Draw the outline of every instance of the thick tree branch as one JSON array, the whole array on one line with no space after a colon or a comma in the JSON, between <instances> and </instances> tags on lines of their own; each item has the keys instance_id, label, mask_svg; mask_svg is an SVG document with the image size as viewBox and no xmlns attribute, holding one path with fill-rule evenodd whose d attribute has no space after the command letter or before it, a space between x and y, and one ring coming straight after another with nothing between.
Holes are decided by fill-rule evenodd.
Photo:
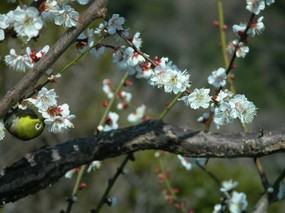
<instances>
[{"instance_id":1,"label":"thick tree branch","mask_svg":"<svg viewBox=\"0 0 285 213\"><path fill-rule=\"evenodd\" d=\"M102 133L84 138L71 140L53 147L46 146L27 154L19 161L8 167L1 172L0 183L0 200L3 203L12 202L31 194L35 193L55 182L67 172L71 169L90 162L94 160L102 160L142 150L164 150L176 154L195 157L218 157L225 158L248 157L258 157L285 151L285 129L277 131L266 132L262 135L258 132L254 133L238 134L203 133L203 132L189 130L159 121L147 121L138 125L112 131Z\"/></svg>"},{"instance_id":2,"label":"thick tree branch","mask_svg":"<svg viewBox=\"0 0 285 213\"><path fill-rule=\"evenodd\" d=\"M38 80L45 72L60 56L78 36L91 22L97 18L104 17L106 14L106 8L107 0L96 0L91 4L85 12L80 15L79 21L76 27L71 28L67 30L61 38L52 46L47 54L39 61L35 65L32 70L27 73L11 90L7 92L5 96L1 99L0 104L0 118L3 117L8 110L21 99L22 99L27 92L33 91Z\"/></svg>"}]
</instances>

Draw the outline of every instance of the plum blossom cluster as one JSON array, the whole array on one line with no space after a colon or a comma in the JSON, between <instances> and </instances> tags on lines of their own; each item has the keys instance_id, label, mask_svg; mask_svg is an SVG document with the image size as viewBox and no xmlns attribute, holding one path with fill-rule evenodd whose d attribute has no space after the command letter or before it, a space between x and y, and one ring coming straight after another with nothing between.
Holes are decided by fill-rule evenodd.
<instances>
[{"instance_id":1,"label":"plum blossom cluster","mask_svg":"<svg viewBox=\"0 0 285 213\"><path fill-rule=\"evenodd\" d=\"M274 0L246 0L247 5L246 8L246 9L252 13L256 14L257 15L263 10L265 9L265 5L269 5L268 6L274 3L276 1Z\"/></svg>"},{"instance_id":2,"label":"plum blossom cluster","mask_svg":"<svg viewBox=\"0 0 285 213\"><path fill-rule=\"evenodd\" d=\"M99 24L98 28L95 30L95 34L96 34L99 36L104 36L113 35L119 31L125 32L124 31L123 25L125 22L125 18L120 16L119 14L113 14L111 18L107 21L103 21L105 22Z\"/></svg>"},{"instance_id":3,"label":"plum blossom cluster","mask_svg":"<svg viewBox=\"0 0 285 213\"><path fill-rule=\"evenodd\" d=\"M5 30L13 30L19 39L27 43L33 38L39 37L40 32L45 25L45 20L51 20L57 25L61 25L65 27L71 27L76 26L79 18L79 13L72 8L68 3L74 0L66 1L46 0L41 4L39 8L31 7L24 5L19 6L14 10L11 11L6 14L0 14L0 41L5 39ZM80 4L87 4L90 0L76 0Z\"/></svg>"},{"instance_id":4,"label":"plum blossom cluster","mask_svg":"<svg viewBox=\"0 0 285 213\"><path fill-rule=\"evenodd\" d=\"M217 126L224 125L232 123L237 117L243 125L247 124L252 122L256 113L257 109L253 102L247 100L247 99L244 95L238 94L232 97L232 93L228 91L229 92L225 92L221 90L216 100L220 100L217 105L219 106L214 109L215 116L214 114L214 121Z\"/></svg>"},{"instance_id":5,"label":"plum blossom cluster","mask_svg":"<svg viewBox=\"0 0 285 213\"><path fill-rule=\"evenodd\" d=\"M197 109L202 108L206 109L210 107L213 114L215 115L213 120L217 127L228 124L232 123L235 119L239 119L243 125L247 124L252 122L256 113L257 109L253 102L248 101L244 95L238 94L234 96L233 93L226 89L224 90L218 88L223 88L226 84L226 74L224 68L219 68L218 70L214 70L208 79L209 84L213 85L219 91L218 94L213 97L209 95L210 89L205 88L197 89L197 88L192 92L189 95L181 97L179 100L184 102L193 109ZM209 119L210 113L204 113L202 117L198 118L198 122L205 123Z\"/></svg>"},{"instance_id":6,"label":"plum blossom cluster","mask_svg":"<svg viewBox=\"0 0 285 213\"><path fill-rule=\"evenodd\" d=\"M181 97L179 100L183 101L192 108L194 109L211 107L211 110L214 115L214 122L218 128L222 125L231 124L235 119L239 119L243 125L248 124L252 122L256 113L257 109L253 102L248 101L244 95L238 94L233 97L233 93L226 89L219 91L218 95L213 97L209 96L210 89L201 88L203 89L195 89L190 95ZM209 119L210 113L205 113L200 117L198 119L199 122L204 123Z\"/></svg>"},{"instance_id":7,"label":"plum blossom cluster","mask_svg":"<svg viewBox=\"0 0 285 213\"><path fill-rule=\"evenodd\" d=\"M78 21L79 15L80 14L76 11L69 5L67 4L71 1L65 1L47 0L42 3L40 7L41 15L44 21L48 20L52 20L56 25L67 27L71 27L76 26ZM85 3L83 2L77 1L80 3Z\"/></svg>"},{"instance_id":8,"label":"plum blossom cluster","mask_svg":"<svg viewBox=\"0 0 285 213\"><path fill-rule=\"evenodd\" d=\"M117 107L116 107L119 111L127 109L131 103L132 98L132 94L128 92L122 90L118 92L116 97L114 97L114 88L112 87L112 83L110 79L104 79L103 81L103 85L102 89L103 91L106 95L108 99L111 99L116 98L117 103ZM117 129L119 125L118 124L119 114L115 112L109 112L104 125L97 127L98 131L109 131L115 129ZM137 123L141 122L144 118L145 117L146 107L145 105L140 105L142 106L137 107L134 112L129 113L127 117L128 122L133 123ZM131 86L132 84L131 80L126 80L124 84L126 86ZM103 106L107 107L110 103L107 101L103 101Z\"/></svg>"},{"instance_id":9,"label":"plum blossom cluster","mask_svg":"<svg viewBox=\"0 0 285 213\"><path fill-rule=\"evenodd\" d=\"M89 51L90 54L96 57L98 57L104 54L105 52L105 46L98 44L96 46L94 36L94 30L92 29L87 29L87 35L86 35L82 32L79 36L76 41L76 45L77 49L81 52L88 51L89 48L92 48Z\"/></svg>"},{"instance_id":10,"label":"plum blossom cluster","mask_svg":"<svg viewBox=\"0 0 285 213\"><path fill-rule=\"evenodd\" d=\"M74 127L74 126L71 121L71 120L75 118L75 116L70 114L69 105L67 104L57 105L57 97L58 97L55 92L54 89L48 90L47 88L43 87L38 93L37 95L31 98L25 99L23 100L29 102L38 109L38 111L42 116L44 120L44 122L47 126L49 131L55 133L59 133L64 132Z\"/></svg>"},{"instance_id":11,"label":"plum blossom cluster","mask_svg":"<svg viewBox=\"0 0 285 213\"><path fill-rule=\"evenodd\" d=\"M198 166L205 166L207 159L205 158L196 158L186 157L181 155L177 155L178 158L181 164L186 170L190 170Z\"/></svg>"},{"instance_id":12,"label":"plum blossom cluster","mask_svg":"<svg viewBox=\"0 0 285 213\"><path fill-rule=\"evenodd\" d=\"M13 69L19 72L24 72L33 68L34 64L40 60L48 51L49 50L49 46L47 45L40 50L31 50L30 47L27 47L25 53L21 54L16 52L15 49L10 49L10 54L5 56L5 60L4 58L6 64Z\"/></svg>"},{"instance_id":13,"label":"plum blossom cluster","mask_svg":"<svg viewBox=\"0 0 285 213\"><path fill-rule=\"evenodd\" d=\"M235 189L238 185L238 182L230 180L229 181L225 181L223 182L221 187L220 190L223 194L223 196L221 200L223 200L223 202L219 204L216 204L214 207L213 213L220 213L224 212L228 209L230 213L240 213L246 210L248 204L246 194L242 192L240 192L234 191L234 187Z\"/></svg>"},{"instance_id":14,"label":"plum blossom cluster","mask_svg":"<svg viewBox=\"0 0 285 213\"><path fill-rule=\"evenodd\" d=\"M132 94L128 92L122 90L118 92L117 97L116 97L118 102L117 105L117 109L120 110L126 109L129 105L132 99ZM114 96L114 88L112 87L112 83L110 79L104 79L103 81L103 85L102 89L104 93L105 93L108 99L112 99ZM109 104L108 103L105 102L105 105Z\"/></svg>"},{"instance_id":15,"label":"plum blossom cluster","mask_svg":"<svg viewBox=\"0 0 285 213\"><path fill-rule=\"evenodd\" d=\"M253 102L248 101L246 97L243 95L238 94L233 97L233 93L228 90L223 90L221 89L217 95L213 97L212 111L214 112L214 122L217 126L224 125L232 123L234 119L239 118L242 124L247 124L252 122L257 110ZM208 78L208 83L215 87L216 89L223 88L226 84L226 72L224 68L219 68L218 70L214 70ZM198 119L201 122L203 122L209 118L209 113ZM205 102L204 104L208 104L209 98L207 99L204 98Z\"/></svg>"},{"instance_id":16,"label":"plum blossom cluster","mask_svg":"<svg viewBox=\"0 0 285 213\"><path fill-rule=\"evenodd\" d=\"M167 93L177 94L186 91L191 85L189 73L186 70L182 71L166 57L150 59L148 55L140 51L142 43L139 32L137 32L127 41L131 42L129 47L123 46L113 47L113 62L122 70L127 70L130 75L134 75L138 78L142 78L147 79L149 84L162 89ZM218 126L232 123L234 119L239 118L243 124L251 123L256 113L256 108L252 102L248 101L244 95L237 95L234 97L228 92L220 91L220 93L212 97L208 88L196 89L189 94L178 99L194 109L204 108L205 109L211 107L215 117L214 121ZM123 26L125 19L117 14L115 14L107 21L101 23L95 31L91 29L87 29L87 37L83 34L79 36L77 45L83 50L94 46L94 34L101 36L108 36L123 33L123 38L127 33ZM218 91L226 85L227 77L226 71L223 67L213 71L208 78L208 82ZM244 57L249 48L236 40L231 42L232 46L232 51L239 57ZM123 109L127 107L132 95L125 92L118 93L124 101L120 102L117 106L118 109ZM262 29L262 17L255 22L253 21L249 32L254 35L259 33ZM103 85L103 90L109 99L112 99L114 91L110 85L109 80L104 80ZM135 113L129 115L128 120L131 121L137 120L132 115L136 115L137 118L141 118L144 107L137 109ZM94 50L97 56L101 55L105 50L102 44L96 44ZM209 118L209 113L199 120L203 122ZM242 34L241 29L239 29L238 35ZM116 122L118 116L114 116Z\"/></svg>"},{"instance_id":17,"label":"plum blossom cluster","mask_svg":"<svg viewBox=\"0 0 285 213\"><path fill-rule=\"evenodd\" d=\"M96 171L100 169L102 164L101 161L92 161L89 165L87 169L88 174L89 173L93 171ZM75 168L71 170L69 170L69 171L65 173L65 178L70 179L72 178L74 174L78 173L80 170L80 168Z\"/></svg>"},{"instance_id":18,"label":"plum blossom cluster","mask_svg":"<svg viewBox=\"0 0 285 213\"><path fill-rule=\"evenodd\" d=\"M0 14L0 40L4 40L5 39L5 35L4 30L8 28L12 28L15 32L19 38L26 42L28 42L31 38L39 36L38 35L40 30L42 29L43 25L43 21L38 10L33 7L21 8L19 5L15 10L11 11L6 14Z\"/></svg>"},{"instance_id":19,"label":"plum blossom cluster","mask_svg":"<svg viewBox=\"0 0 285 213\"><path fill-rule=\"evenodd\" d=\"M186 70L182 71L177 68L169 59L164 57L160 58L156 57L150 60L147 54L141 52L142 39L140 38L140 34L141 33L137 32L128 40L132 45L127 47L123 45L122 46L114 47L113 58L113 62L117 65L120 70L127 70L130 75L134 75L138 78L143 78L147 79L150 84L159 88L163 88L165 92L177 94L186 90L191 85L190 80L190 75ZM101 36L107 36L114 35L117 33L126 38L129 35L128 30L124 29L123 25L126 19L117 14L113 14L111 18L107 21L105 21L99 25L97 29L95 29L94 34ZM82 34L78 39L78 43L80 47L88 48L94 45L93 31L89 29L87 35ZM96 52L101 52L97 54L100 55L104 52L102 45L100 43L95 49Z\"/></svg>"},{"instance_id":20,"label":"plum blossom cluster","mask_svg":"<svg viewBox=\"0 0 285 213\"><path fill-rule=\"evenodd\" d=\"M227 49L228 53L231 55L235 54L237 57L241 57L244 58L249 51L249 47L247 45L246 47L247 40L247 36L250 35L253 37L256 35L260 34L265 28L264 23L262 22L264 17L260 17L256 20L251 20L249 24L243 23L242 23L238 25L233 25L233 29L234 33L238 35L240 38L239 40L235 39L235 40L229 42ZM256 15L258 15L261 11L265 9L265 4L270 5L275 2L273 1L275 0L247 0L246 2L247 4L246 9L248 10Z\"/></svg>"}]
</instances>

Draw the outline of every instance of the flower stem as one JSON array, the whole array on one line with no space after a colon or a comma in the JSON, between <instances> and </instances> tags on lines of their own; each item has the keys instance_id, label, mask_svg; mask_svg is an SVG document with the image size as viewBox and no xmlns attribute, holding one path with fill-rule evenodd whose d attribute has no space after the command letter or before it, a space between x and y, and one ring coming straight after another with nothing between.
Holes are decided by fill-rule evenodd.
<instances>
[{"instance_id":1,"label":"flower stem","mask_svg":"<svg viewBox=\"0 0 285 213\"><path fill-rule=\"evenodd\" d=\"M161 114L160 114L158 119L160 120L164 119L164 118L166 115L170 110L171 109L172 109L177 102L180 97L181 97L183 93L180 93L176 95L168 106L166 107L165 108Z\"/></svg>"},{"instance_id":2,"label":"flower stem","mask_svg":"<svg viewBox=\"0 0 285 213\"><path fill-rule=\"evenodd\" d=\"M115 101L117 97L118 92L119 93L123 86L129 75L128 72L126 72L120 82L116 88L116 89L113 96L105 110L102 117L101 118L101 119L98 126L103 125L105 122L109 112Z\"/></svg>"},{"instance_id":3,"label":"flower stem","mask_svg":"<svg viewBox=\"0 0 285 213\"><path fill-rule=\"evenodd\" d=\"M75 197L79 189L79 187L81 180L86 168L86 165L84 165L80 167L80 170L78 174L77 179L72 192L72 198L74 195Z\"/></svg>"},{"instance_id":4,"label":"flower stem","mask_svg":"<svg viewBox=\"0 0 285 213\"><path fill-rule=\"evenodd\" d=\"M121 164L118 168L117 171L111 179L109 179L107 188L106 189L98 204L96 208L91 210L92 213L98 213L104 204L105 204L110 192L114 185L120 174L123 174L123 171L125 166L130 159L133 159L133 155L132 154L128 154L124 159Z\"/></svg>"},{"instance_id":5,"label":"flower stem","mask_svg":"<svg viewBox=\"0 0 285 213\"><path fill-rule=\"evenodd\" d=\"M170 194L170 195L172 198L175 203L176 201L177 203L178 199L175 193L170 181L168 177L164 179L164 185L165 185L167 190ZM161 172L165 172L166 170L162 159L160 158L158 158L159 166L159 168ZM180 208L181 212L186 213L187 213L187 211L185 207L186 206L183 206Z\"/></svg>"},{"instance_id":6,"label":"flower stem","mask_svg":"<svg viewBox=\"0 0 285 213\"><path fill-rule=\"evenodd\" d=\"M97 46L99 44L105 39L105 38L106 37L102 38L97 42L93 45L87 49L85 50L79 55L68 64L59 71L58 74L62 74L66 71L72 66L76 64L79 60L91 50ZM47 84L51 82L48 78L47 80L46 80L41 84L37 86L36 85L35 91L39 91L42 87L46 86ZM28 98L32 97L35 93L36 92L32 92L29 96L28 94Z\"/></svg>"},{"instance_id":7,"label":"flower stem","mask_svg":"<svg viewBox=\"0 0 285 213\"><path fill-rule=\"evenodd\" d=\"M223 4L221 0L218 1L218 5L219 23L219 27L221 43L223 57L224 59L225 68L226 66L227 70L231 70L229 68L229 57L226 51L226 42L227 44L226 38L226 34L224 28L225 24L224 19L224 15ZM230 75L228 75L228 79L230 91L234 94L236 94L235 86L234 85L233 80L232 80ZM227 74L229 74L229 71L227 71Z\"/></svg>"}]
</instances>

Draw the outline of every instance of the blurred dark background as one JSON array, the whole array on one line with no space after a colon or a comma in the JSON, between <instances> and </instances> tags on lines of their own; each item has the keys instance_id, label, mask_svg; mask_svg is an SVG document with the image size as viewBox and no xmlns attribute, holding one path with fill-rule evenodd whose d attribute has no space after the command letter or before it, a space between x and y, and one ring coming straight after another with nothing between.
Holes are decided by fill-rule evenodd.
<instances>
[{"instance_id":1,"label":"blurred dark background","mask_svg":"<svg viewBox=\"0 0 285 213\"><path fill-rule=\"evenodd\" d=\"M143 41L142 50L153 57L168 57L182 70L186 69L191 73L192 88L208 87L207 77L213 70L224 66L218 29L213 26L213 21L218 19L217 1L159 0L131 1L122 0L109 2L109 14L117 13L125 17L127 21L125 27L130 29L131 34L139 30ZM258 107L258 115L250 126L251 132L263 128L267 130L284 127L285 123L285 25L285 2L278 1L261 12L266 28L262 34L249 40L250 51L246 58L236 60L237 68L234 72L236 76L235 84L237 92L244 94ZM109 77L115 85L119 82L124 73L116 68L112 62L112 52L107 50L106 54L101 59L96 59L92 56L86 56L70 69L54 84L48 88L55 88L59 97L58 104L69 103L72 113L77 117L74 121L75 128L66 133L55 135L45 131L40 137L28 142L23 142L7 134L0 146L1 159L0 166L5 167L19 159L26 153L45 144L52 145L64 142L69 139L93 134L103 112L102 101L107 99L102 92L102 80ZM137 160L127 165L127 174L119 178L111 194L118 199L118 204L113 208L104 207L103 212L176 212L175 208L165 201L162 194L165 185L158 184L158 174L155 172L159 164L152 150L134 154ZM182 168L175 155L168 154L162 159L169 169L172 184L180 189L179 198L186 200L187 207L197 212L212 212L214 204L219 202L219 189L209 177L198 168L188 172ZM237 190L247 193L250 208L254 205L262 191L262 186L252 159L211 159L206 168L222 180L232 179L241 182ZM30 196L12 204L5 205L1 212L58 212L66 207L65 197L70 195L76 178L69 180L62 178L59 182L35 195ZM79 201L75 204L73 212L87 212L97 204L104 190L108 180L115 172L123 157L103 161L101 170L83 177L89 187L79 193ZM138 106L144 103L147 107L147 114L155 119L164 108L166 103L174 97L148 85L146 81L132 78L134 86L125 90L133 93L133 105ZM0 68L0 95L3 96L24 74L8 69L2 60L9 52L10 47L20 51L21 42L10 38L0 44L1 55ZM201 131L204 125L195 122L204 110L193 111L179 102L164 120L174 124ZM236 38L231 29L232 25L247 21L250 14L245 8L245 1L224 1L225 21L228 26L227 35L228 40ZM51 45L63 34L64 29L48 23L39 40L30 42L31 48L40 49L46 44ZM273 181L284 167L284 154L275 154L261 159L270 180ZM74 44L52 67L57 72L78 55ZM229 133L242 131L240 124L237 122L232 125L216 129L213 124L211 131L220 131ZM16 6L2 1L0 5L0 13L5 13ZM270 212L283 212L284 204L272 204ZM121 128L129 124L123 118L123 112L120 123ZM73 5L80 12L85 8ZM94 28L101 21L97 21L90 26Z\"/></svg>"}]
</instances>

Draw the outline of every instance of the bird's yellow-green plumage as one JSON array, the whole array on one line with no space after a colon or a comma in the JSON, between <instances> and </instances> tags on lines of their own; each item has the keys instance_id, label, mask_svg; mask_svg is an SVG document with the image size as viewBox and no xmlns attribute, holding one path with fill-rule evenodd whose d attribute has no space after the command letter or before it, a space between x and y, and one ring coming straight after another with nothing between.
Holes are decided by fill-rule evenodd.
<instances>
[{"instance_id":1,"label":"bird's yellow-green plumage","mask_svg":"<svg viewBox=\"0 0 285 213\"><path fill-rule=\"evenodd\" d=\"M34 138L40 135L42 132L45 126L43 122L32 109L28 108L24 110L20 109L13 110L13 112L8 114L5 118L4 120L5 128L14 136L22 140L29 140Z\"/></svg>"}]
</instances>

